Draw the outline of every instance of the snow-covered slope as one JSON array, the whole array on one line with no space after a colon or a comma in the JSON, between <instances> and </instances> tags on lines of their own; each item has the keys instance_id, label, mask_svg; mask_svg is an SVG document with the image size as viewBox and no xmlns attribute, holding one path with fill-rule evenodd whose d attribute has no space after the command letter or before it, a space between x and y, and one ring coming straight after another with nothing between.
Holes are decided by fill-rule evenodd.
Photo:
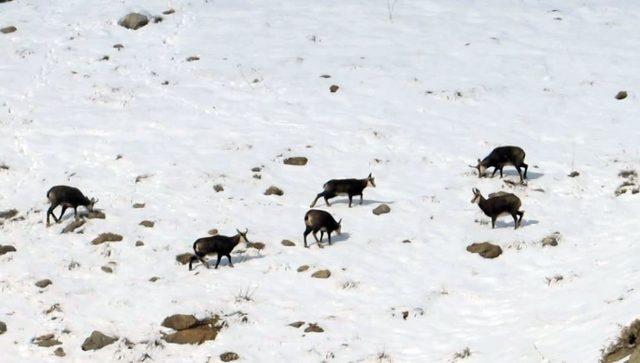
<instances>
[{"instance_id":1,"label":"snow-covered slope","mask_svg":"<svg viewBox=\"0 0 640 363\"><path fill-rule=\"evenodd\" d=\"M10 170L0 170L0 211L16 207L25 219L0 226L0 245L14 245L18 251L0 256L0 318L9 328L0 338L2 362L65 361L139 361L147 354L156 362L214 362L224 351L235 351L246 362L358 361L446 362L468 347L467 362L594 362L621 327L639 315L640 195L614 196L620 170L640 168L638 86L640 4L635 1L382 1L65 1L17 0L0 4L0 27L15 25L18 31L0 35L0 159ZM325 181L332 178L364 177L373 171L378 188L365 190L365 204L348 208L343 197L326 209L343 221L343 234L331 247L302 249L303 215ZM267 248L234 255L235 268L189 270L175 261L176 254L190 251L193 241L214 227L226 235L246 226L251 240L264 242ZM62 224L45 229L46 191L55 184L70 184L99 199L107 219L89 219L81 234L59 234L73 216L69 213ZM233 314L216 340L199 346L155 345L163 318L172 314L231 314L238 311L248 314L246 323ZM523 146L530 166L528 185L511 188L497 178L478 179L468 165L502 143ZM470 200L475 186L485 194L503 189L520 195L525 212L523 228L514 231L510 219L501 219L496 230L474 220L488 220ZM118 20L132 10L158 15L172 7L176 12L133 32L117 25ZM83 352L79 346L94 329L123 339L96 352ZM465 251L467 244L491 240L505 251L493 261ZM63 343L64 359L31 343L31 338L52 332ZM295 321L317 322L325 332L306 334L287 325ZM89 242L102 232L120 233L124 241L96 246ZM564 236L557 247L542 247L539 240L557 230ZM307 156L307 166L287 166L281 161L288 156ZM392 213L375 217L370 210L386 202ZM313 271L327 268L333 274L326 280L310 278ZM284 189L283 197L262 195L271 184ZM46 277L54 283L43 290L33 284ZM624 101L613 98L620 89L629 91ZM144 219L156 222L153 229L137 225ZM255 166L262 166L261 179L252 178ZM296 242L295 248L279 244L283 238ZM509 169L505 179L516 180L515 170ZM132 350L125 347L124 338L136 343ZM144 209L131 208L135 202L147 203ZM312 266L308 272L295 271L301 265ZM101 271L112 261L113 274ZM44 312L59 303L60 312ZM72 260L81 265L69 271ZM581 176L566 177L575 169Z\"/></svg>"}]
</instances>

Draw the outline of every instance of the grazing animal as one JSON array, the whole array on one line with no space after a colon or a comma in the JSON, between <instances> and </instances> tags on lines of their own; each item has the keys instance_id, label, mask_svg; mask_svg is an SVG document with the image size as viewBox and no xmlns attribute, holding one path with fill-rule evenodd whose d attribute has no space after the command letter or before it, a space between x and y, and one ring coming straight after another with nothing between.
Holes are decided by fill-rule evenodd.
<instances>
[{"instance_id":1,"label":"grazing animal","mask_svg":"<svg viewBox=\"0 0 640 363\"><path fill-rule=\"evenodd\" d=\"M47 212L47 226L51 225L50 224L49 216L53 216L55 222L59 223L67 208L73 208L76 220L78 217L77 209L80 205L86 207L89 211L93 211L93 207L99 201L94 198L90 199L84 196L80 190L74 187L59 185L51 188L46 195L51 204ZM62 210L58 219L53 212L55 208L60 205L62 205Z\"/></svg>"},{"instance_id":2,"label":"grazing animal","mask_svg":"<svg viewBox=\"0 0 640 363\"><path fill-rule=\"evenodd\" d=\"M474 196L470 203L477 203L484 214L490 217L492 221L492 228L495 228L496 219L502 214L509 214L513 217L515 226L514 229L516 229L520 226L524 212L519 210L521 206L521 200L515 195L510 193L502 192L493 193L489 195L489 199L485 199L477 188L472 189Z\"/></svg>"},{"instance_id":3,"label":"grazing animal","mask_svg":"<svg viewBox=\"0 0 640 363\"><path fill-rule=\"evenodd\" d=\"M217 261L215 267L217 269L222 257L227 256L230 267L234 267L231 260L230 253L240 242L244 242L246 244L250 243L247 238L248 228L243 233L236 229L237 234L231 237L219 235L197 239L194 243L193 246L195 256L192 256L189 262L189 269L191 272L193 262L199 260L208 269L210 268L205 258L206 255L216 253L217 255Z\"/></svg>"},{"instance_id":4,"label":"grazing animal","mask_svg":"<svg viewBox=\"0 0 640 363\"><path fill-rule=\"evenodd\" d=\"M341 233L341 223L342 219L336 222L336 221L330 213L320 210L313 209L306 212L304 219L306 228L303 235L304 237L304 246L308 248L307 241L307 235L312 232L315 239L319 244L322 241L324 233L327 232L329 244L331 245L331 233L335 231L339 236ZM316 234L320 230L321 235L319 240Z\"/></svg>"},{"instance_id":5,"label":"grazing animal","mask_svg":"<svg viewBox=\"0 0 640 363\"><path fill-rule=\"evenodd\" d=\"M370 173L366 179L333 179L325 183L323 187L324 191L318 194L310 206L312 209L319 198L324 197L325 203L330 207L329 199L337 196L338 195L347 195L349 199L349 207L351 207L353 196L360 196L360 204L363 204L363 190L369 186L376 187L375 183L375 179Z\"/></svg>"},{"instance_id":6,"label":"grazing animal","mask_svg":"<svg viewBox=\"0 0 640 363\"><path fill-rule=\"evenodd\" d=\"M517 170L522 183L527 176L528 165L524 163L525 153L522 148L515 146L502 146L496 148L486 157L482 160L478 159L478 164L475 166L470 165L478 170L478 174L481 179L489 167L494 167L491 177L495 176L496 171L500 170L500 177L503 178L503 168L507 165L513 165ZM522 172L520 168L524 168L524 177Z\"/></svg>"}]
</instances>

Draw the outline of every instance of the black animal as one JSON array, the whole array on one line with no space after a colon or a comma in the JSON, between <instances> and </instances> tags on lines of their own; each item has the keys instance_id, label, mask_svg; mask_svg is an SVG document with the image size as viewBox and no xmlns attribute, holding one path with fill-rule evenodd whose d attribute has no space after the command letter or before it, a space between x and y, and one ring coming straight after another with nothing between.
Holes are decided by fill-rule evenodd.
<instances>
[{"instance_id":1,"label":"black animal","mask_svg":"<svg viewBox=\"0 0 640 363\"><path fill-rule=\"evenodd\" d=\"M53 216L55 222L59 223L67 208L73 208L76 220L78 217L77 208L80 206L84 206L90 211L92 211L95 204L99 201L94 198L90 199L84 196L80 190L74 187L59 185L51 188L46 195L51 204L47 212L47 226L51 225L50 224L49 216ZM62 210L58 219L53 212L55 208L60 205L62 205Z\"/></svg>"},{"instance_id":2,"label":"black animal","mask_svg":"<svg viewBox=\"0 0 640 363\"><path fill-rule=\"evenodd\" d=\"M313 209L306 212L304 219L306 228L303 235L304 237L304 246L308 248L307 241L307 235L312 232L315 239L319 244L322 241L324 233L327 232L329 244L331 245L331 233L335 231L339 236L341 233L341 218L337 223L330 213L320 210ZM319 240L316 234L320 230L321 235Z\"/></svg>"},{"instance_id":3,"label":"black animal","mask_svg":"<svg viewBox=\"0 0 640 363\"><path fill-rule=\"evenodd\" d=\"M189 262L189 270L192 270L192 264L198 259L208 270L210 267L204 257L209 254L217 253L217 261L215 267L217 269L222 257L227 256L230 266L233 267L230 255L231 251L242 241L246 244L250 243L247 238L248 228L243 233L236 229L237 233L236 235L231 237L219 235L197 239L194 243L193 246L195 256L192 256Z\"/></svg>"},{"instance_id":4,"label":"black animal","mask_svg":"<svg viewBox=\"0 0 640 363\"><path fill-rule=\"evenodd\" d=\"M324 191L318 194L310 206L312 209L319 198L323 197L328 207L330 206L329 199L337 196L338 195L347 195L349 199L349 207L351 207L353 196L360 196L360 204L363 204L363 190L369 186L375 187L375 180L370 173L366 179L333 179L325 183L323 187Z\"/></svg>"},{"instance_id":5,"label":"black animal","mask_svg":"<svg viewBox=\"0 0 640 363\"><path fill-rule=\"evenodd\" d=\"M515 226L514 229L517 229L520 225L525 211L520 211L521 203L520 199L514 194L503 192L494 193L489 195L489 199L485 199L477 188L472 189L474 196L470 203L477 203L486 216L491 217L492 223L492 228L495 228L496 218L502 214L509 214L513 217Z\"/></svg>"},{"instance_id":6,"label":"black animal","mask_svg":"<svg viewBox=\"0 0 640 363\"><path fill-rule=\"evenodd\" d=\"M513 165L517 170L522 183L527 176L528 165L524 163L525 153L522 148L515 146L502 146L496 148L486 157L482 160L478 159L478 164L474 167L478 170L478 174L481 179L489 167L494 167L491 177L495 176L496 171L500 170L500 177L503 178L503 168L507 165ZM524 179L521 169L524 168Z\"/></svg>"}]
</instances>

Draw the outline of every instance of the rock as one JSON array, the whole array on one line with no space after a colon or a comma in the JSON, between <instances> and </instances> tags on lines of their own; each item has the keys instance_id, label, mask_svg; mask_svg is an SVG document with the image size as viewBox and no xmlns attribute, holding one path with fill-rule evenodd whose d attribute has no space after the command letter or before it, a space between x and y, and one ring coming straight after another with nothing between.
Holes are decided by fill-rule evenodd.
<instances>
[{"instance_id":1,"label":"rock","mask_svg":"<svg viewBox=\"0 0 640 363\"><path fill-rule=\"evenodd\" d=\"M37 281L34 285L40 288L45 288L53 283L52 282L50 279L42 279L44 280Z\"/></svg>"},{"instance_id":2,"label":"rock","mask_svg":"<svg viewBox=\"0 0 640 363\"><path fill-rule=\"evenodd\" d=\"M33 343L41 347L49 347L57 345L61 345L62 343L56 339L55 340L54 334L47 334L38 337L34 339Z\"/></svg>"},{"instance_id":3,"label":"rock","mask_svg":"<svg viewBox=\"0 0 640 363\"><path fill-rule=\"evenodd\" d=\"M297 272L304 272L308 270L309 268L309 266L307 265L302 265L297 268Z\"/></svg>"},{"instance_id":4,"label":"rock","mask_svg":"<svg viewBox=\"0 0 640 363\"><path fill-rule=\"evenodd\" d=\"M132 207L138 209L143 208L147 205L144 203L134 203Z\"/></svg>"},{"instance_id":5,"label":"rock","mask_svg":"<svg viewBox=\"0 0 640 363\"><path fill-rule=\"evenodd\" d=\"M58 347L54 352L54 356L55 355L59 357L63 357L67 355L66 354L63 349L62 347Z\"/></svg>"},{"instance_id":6,"label":"rock","mask_svg":"<svg viewBox=\"0 0 640 363\"><path fill-rule=\"evenodd\" d=\"M198 320L193 315L179 314L175 314L164 319L161 325L164 327L170 328L178 331L188 329L193 327L198 324Z\"/></svg>"},{"instance_id":7,"label":"rock","mask_svg":"<svg viewBox=\"0 0 640 363\"><path fill-rule=\"evenodd\" d=\"M153 175L147 174L142 174L144 175L140 175L135 178L135 182L136 184L145 180L151 177Z\"/></svg>"},{"instance_id":8,"label":"rock","mask_svg":"<svg viewBox=\"0 0 640 363\"><path fill-rule=\"evenodd\" d=\"M6 26L8 27L0 28L0 32L6 34L12 33L18 30L17 29L15 26Z\"/></svg>"},{"instance_id":9,"label":"rock","mask_svg":"<svg viewBox=\"0 0 640 363\"><path fill-rule=\"evenodd\" d=\"M256 173L261 171L261 167L253 167L251 170L251 171Z\"/></svg>"},{"instance_id":10,"label":"rock","mask_svg":"<svg viewBox=\"0 0 640 363\"><path fill-rule=\"evenodd\" d=\"M333 93L337 92L338 91L340 87L337 85L334 85L330 86L330 92Z\"/></svg>"},{"instance_id":11,"label":"rock","mask_svg":"<svg viewBox=\"0 0 640 363\"><path fill-rule=\"evenodd\" d=\"M199 345L208 340L213 340L217 337L218 329L210 328L203 326L202 327L198 327L175 332L175 333L164 336L163 338L166 342L176 344L197 344Z\"/></svg>"},{"instance_id":12,"label":"rock","mask_svg":"<svg viewBox=\"0 0 640 363\"><path fill-rule=\"evenodd\" d=\"M4 334L7 330L7 327L5 323L1 321L0 322L0 335Z\"/></svg>"},{"instance_id":13,"label":"rock","mask_svg":"<svg viewBox=\"0 0 640 363\"><path fill-rule=\"evenodd\" d=\"M263 193L266 195L275 195L282 196L284 193L281 189L275 186L271 186Z\"/></svg>"},{"instance_id":14,"label":"rock","mask_svg":"<svg viewBox=\"0 0 640 363\"><path fill-rule=\"evenodd\" d=\"M119 25L128 29L135 30L145 26L149 23L149 18L143 14L135 13L130 13L121 19L118 23Z\"/></svg>"},{"instance_id":15,"label":"rock","mask_svg":"<svg viewBox=\"0 0 640 363\"><path fill-rule=\"evenodd\" d=\"M220 192L224 191L224 187L220 184L217 184L213 186L214 191L219 192Z\"/></svg>"},{"instance_id":16,"label":"rock","mask_svg":"<svg viewBox=\"0 0 640 363\"><path fill-rule=\"evenodd\" d=\"M618 100L621 100L627 98L628 95L626 91L620 91L616 94L615 98Z\"/></svg>"},{"instance_id":17,"label":"rock","mask_svg":"<svg viewBox=\"0 0 640 363\"><path fill-rule=\"evenodd\" d=\"M283 246L291 247L296 245L295 243L289 240L282 240L281 243Z\"/></svg>"},{"instance_id":18,"label":"rock","mask_svg":"<svg viewBox=\"0 0 640 363\"><path fill-rule=\"evenodd\" d=\"M176 256L176 260L183 265L188 264L191 258L191 257L195 256L191 253L184 253Z\"/></svg>"},{"instance_id":19,"label":"rock","mask_svg":"<svg viewBox=\"0 0 640 363\"><path fill-rule=\"evenodd\" d=\"M98 331L93 331L89 337L85 339L81 347L83 351L94 350L98 350L113 343L117 341L118 338L110 337Z\"/></svg>"},{"instance_id":20,"label":"rock","mask_svg":"<svg viewBox=\"0 0 640 363\"><path fill-rule=\"evenodd\" d=\"M174 9L169 9L165 11L163 11L163 15L170 15L176 12L175 11Z\"/></svg>"},{"instance_id":21,"label":"rock","mask_svg":"<svg viewBox=\"0 0 640 363\"><path fill-rule=\"evenodd\" d=\"M137 242L136 240L135 246L137 247L144 246L144 242L140 240L138 240Z\"/></svg>"},{"instance_id":22,"label":"rock","mask_svg":"<svg viewBox=\"0 0 640 363\"><path fill-rule=\"evenodd\" d=\"M405 239L407 240L403 240L402 243L411 243L411 240Z\"/></svg>"},{"instance_id":23,"label":"rock","mask_svg":"<svg viewBox=\"0 0 640 363\"><path fill-rule=\"evenodd\" d=\"M116 44L112 46L114 47L113 48L117 49L119 51L125 47L121 44Z\"/></svg>"},{"instance_id":24,"label":"rock","mask_svg":"<svg viewBox=\"0 0 640 363\"><path fill-rule=\"evenodd\" d=\"M283 160L284 164L288 165L303 166L307 164L308 160L306 157L290 157Z\"/></svg>"},{"instance_id":25,"label":"rock","mask_svg":"<svg viewBox=\"0 0 640 363\"><path fill-rule=\"evenodd\" d=\"M468 246L466 251L473 253L477 253L481 256L485 258L492 259L497 257L502 254L502 250L500 246L492 244L488 242L483 242L481 243L474 243Z\"/></svg>"},{"instance_id":26,"label":"rock","mask_svg":"<svg viewBox=\"0 0 640 363\"><path fill-rule=\"evenodd\" d=\"M288 324L288 325L295 328L299 328L303 325L304 325L305 322L303 321L296 321L298 322L294 322L290 324Z\"/></svg>"},{"instance_id":27,"label":"rock","mask_svg":"<svg viewBox=\"0 0 640 363\"><path fill-rule=\"evenodd\" d=\"M216 228L209 230L208 233L209 235L213 236L218 234L219 233L218 229L214 229Z\"/></svg>"},{"instance_id":28,"label":"rock","mask_svg":"<svg viewBox=\"0 0 640 363\"><path fill-rule=\"evenodd\" d=\"M310 332L319 333L325 332L323 331L325 330L315 323L309 323L307 328L303 331L305 332L308 333Z\"/></svg>"},{"instance_id":29,"label":"rock","mask_svg":"<svg viewBox=\"0 0 640 363\"><path fill-rule=\"evenodd\" d=\"M580 175L580 173L576 171L572 171L572 172L568 174L568 177L572 178L576 177Z\"/></svg>"},{"instance_id":30,"label":"rock","mask_svg":"<svg viewBox=\"0 0 640 363\"><path fill-rule=\"evenodd\" d=\"M254 174L252 177L255 179L261 179L261 175L259 174Z\"/></svg>"},{"instance_id":31,"label":"rock","mask_svg":"<svg viewBox=\"0 0 640 363\"><path fill-rule=\"evenodd\" d=\"M331 276L331 272L329 270L325 269L323 270L319 270L315 272L311 275L311 277L316 278L325 279L330 277Z\"/></svg>"},{"instance_id":32,"label":"rock","mask_svg":"<svg viewBox=\"0 0 640 363\"><path fill-rule=\"evenodd\" d=\"M10 252L16 252L16 248L13 246L9 245L1 246L0 244L0 256Z\"/></svg>"},{"instance_id":33,"label":"rock","mask_svg":"<svg viewBox=\"0 0 640 363\"><path fill-rule=\"evenodd\" d=\"M63 228L62 233L70 233L74 231L76 229L82 226L86 223L84 219L79 219L71 221L67 226L66 226Z\"/></svg>"},{"instance_id":34,"label":"rock","mask_svg":"<svg viewBox=\"0 0 640 363\"><path fill-rule=\"evenodd\" d=\"M107 273L113 273L113 269L109 266L103 266L102 265L101 270Z\"/></svg>"},{"instance_id":35,"label":"rock","mask_svg":"<svg viewBox=\"0 0 640 363\"><path fill-rule=\"evenodd\" d=\"M18 213L19 212L15 209L11 209L9 210L8 210L0 212L0 219L9 219L15 217Z\"/></svg>"},{"instance_id":36,"label":"rock","mask_svg":"<svg viewBox=\"0 0 640 363\"><path fill-rule=\"evenodd\" d=\"M153 221L145 220L144 220L138 224L141 226L143 226L149 228L153 228L155 224Z\"/></svg>"},{"instance_id":37,"label":"rock","mask_svg":"<svg viewBox=\"0 0 640 363\"><path fill-rule=\"evenodd\" d=\"M68 270L72 270L77 268L81 266L80 265L79 263L75 261L71 261L69 265L68 266Z\"/></svg>"},{"instance_id":38,"label":"rock","mask_svg":"<svg viewBox=\"0 0 640 363\"><path fill-rule=\"evenodd\" d=\"M159 16L155 16L152 18L154 23L159 23L163 21L164 20L163 17Z\"/></svg>"},{"instance_id":39,"label":"rock","mask_svg":"<svg viewBox=\"0 0 640 363\"><path fill-rule=\"evenodd\" d=\"M88 212L87 217L87 218L92 219L104 219L106 218L105 213L99 210L95 210Z\"/></svg>"},{"instance_id":40,"label":"rock","mask_svg":"<svg viewBox=\"0 0 640 363\"><path fill-rule=\"evenodd\" d=\"M558 232L554 232L554 233L550 235L543 238L541 242L543 247L550 246L554 247L558 245L559 240L561 239L561 234Z\"/></svg>"},{"instance_id":41,"label":"rock","mask_svg":"<svg viewBox=\"0 0 640 363\"><path fill-rule=\"evenodd\" d=\"M619 336L616 341L604 350L602 358L600 362L604 363L623 362L622 359L631 355L636 361L634 362L630 359L627 363L636 363L638 358L640 346L640 323L640 319L637 319L628 326L623 328Z\"/></svg>"},{"instance_id":42,"label":"rock","mask_svg":"<svg viewBox=\"0 0 640 363\"><path fill-rule=\"evenodd\" d=\"M102 233L90 243L94 244L93 245L103 244L101 243L110 242L118 242L123 240L123 238L121 235L112 233Z\"/></svg>"},{"instance_id":43,"label":"rock","mask_svg":"<svg viewBox=\"0 0 640 363\"><path fill-rule=\"evenodd\" d=\"M200 60L201 59L197 56L191 56L187 58L186 59L187 62L191 62Z\"/></svg>"},{"instance_id":44,"label":"rock","mask_svg":"<svg viewBox=\"0 0 640 363\"><path fill-rule=\"evenodd\" d=\"M228 362L233 361L239 359L239 355L233 352L226 352L220 355L220 359L224 362Z\"/></svg>"},{"instance_id":45,"label":"rock","mask_svg":"<svg viewBox=\"0 0 640 363\"><path fill-rule=\"evenodd\" d=\"M619 172L618 176L624 178L629 179L633 179L637 178L638 175L636 171L634 170L623 170Z\"/></svg>"},{"instance_id":46,"label":"rock","mask_svg":"<svg viewBox=\"0 0 640 363\"><path fill-rule=\"evenodd\" d=\"M253 248L259 250L261 250L265 248L265 244L261 242L248 242L247 245L248 248Z\"/></svg>"},{"instance_id":47,"label":"rock","mask_svg":"<svg viewBox=\"0 0 640 363\"><path fill-rule=\"evenodd\" d=\"M390 207L386 204L382 204L373 209L373 214L377 215L386 214L390 212L391 211Z\"/></svg>"},{"instance_id":48,"label":"rock","mask_svg":"<svg viewBox=\"0 0 640 363\"><path fill-rule=\"evenodd\" d=\"M152 277L148 280L153 283L154 282L158 281L161 278L159 277L156 276Z\"/></svg>"},{"instance_id":49,"label":"rock","mask_svg":"<svg viewBox=\"0 0 640 363\"><path fill-rule=\"evenodd\" d=\"M324 74L320 76L320 78L324 78L326 79L331 78L331 76L327 74Z\"/></svg>"}]
</instances>

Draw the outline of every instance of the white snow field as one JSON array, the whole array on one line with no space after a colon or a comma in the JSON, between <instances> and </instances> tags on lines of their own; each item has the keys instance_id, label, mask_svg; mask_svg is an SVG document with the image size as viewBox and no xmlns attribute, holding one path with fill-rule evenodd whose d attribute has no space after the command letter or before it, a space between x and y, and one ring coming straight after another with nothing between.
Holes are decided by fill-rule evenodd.
<instances>
[{"instance_id":1,"label":"white snow field","mask_svg":"<svg viewBox=\"0 0 640 363\"><path fill-rule=\"evenodd\" d=\"M469 1L362 1L76 0L64 1L16 0L0 4L0 27L15 25L17 31L0 35L0 164L0 211L16 208L24 220L5 221L0 228L0 245L14 245L17 251L0 256L0 319L8 328L0 337L0 362L217 362L221 353L233 351L245 362L597 362L623 326L640 316L640 194L614 195L621 170L639 169L640 1ZM365 203L348 208L346 197L333 198L331 208L319 201L317 207L343 219L343 234L331 246L302 248L303 216L324 182L332 178L365 177L372 171L378 187L365 189ZM226 236L248 227L250 240L267 244L263 251L237 246L232 269L225 260L216 271L199 265L191 272L174 258L214 227ZM68 210L62 223L45 229L46 190L57 184L73 185L95 198L107 219L89 219L79 233L59 233L74 217ZM480 179L470 165L499 145L520 145L527 153L529 184L513 188L497 177ZM162 341L162 319L176 313L225 316L228 327L203 345L174 345ZM485 194L504 189L521 197L525 211L523 227L514 231L511 218L501 218L495 230L471 199L474 186ZM163 16L163 21L132 31L118 25L118 20L132 11ZM97 351L82 351L82 342L95 329L120 340ZM468 244L485 241L496 243L505 251L496 259L486 259L466 251ZM93 245L90 241L103 232L121 233L124 241ZM63 345L45 348L33 344L32 338L52 333ZM311 334L287 325L296 321L319 324L325 332ZM563 235L557 247L541 247L541 239L557 230ZM306 166L283 165L284 157L307 156ZM392 211L376 217L371 209L386 202ZM262 194L271 184L282 188L284 196ZM310 277L319 268L332 271L328 280ZM518 181L515 169L507 166L505 180ZM33 284L46 277L54 283L42 290ZM138 225L143 219L155 221L153 229ZM262 166L261 179L253 178L255 166ZM614 98L621 89L629 93L624 100ZM296 242L294 247L282 246L283 238ZM53 355L62 346L67 356ZM57 303L60 311L44 312ZM110 264L113 274L100 269Z\"/></svg>"}]
</instances>

